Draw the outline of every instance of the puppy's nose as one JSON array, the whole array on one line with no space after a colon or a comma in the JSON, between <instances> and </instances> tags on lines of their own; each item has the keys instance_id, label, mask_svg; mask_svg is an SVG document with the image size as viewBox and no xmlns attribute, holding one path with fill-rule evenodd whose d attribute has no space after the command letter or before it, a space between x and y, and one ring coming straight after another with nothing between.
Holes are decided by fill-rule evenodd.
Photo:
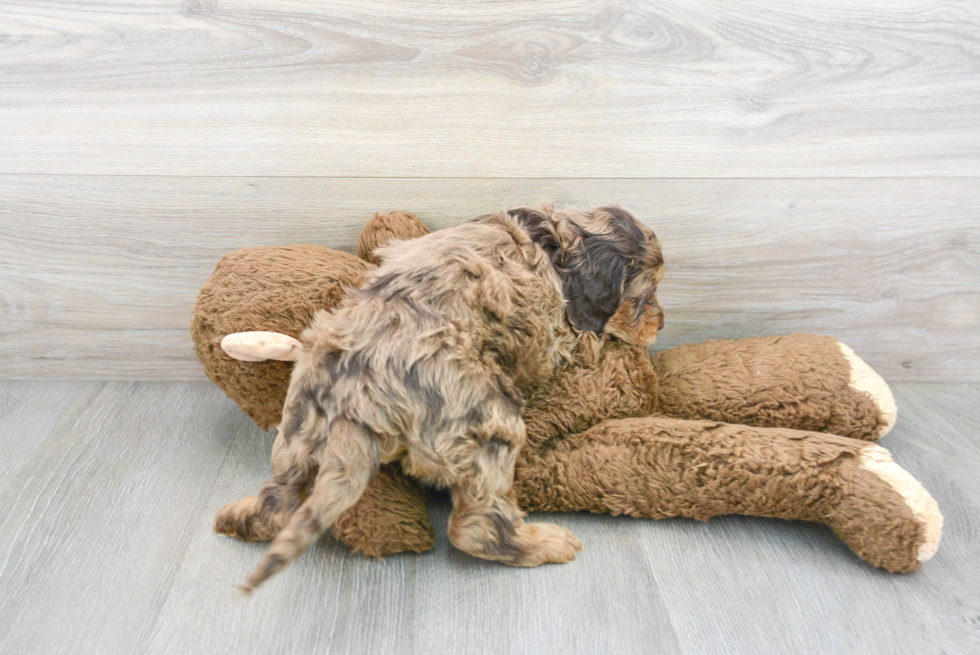
<instances>
[{"instance_id":1,"label":"puppy's nose","mask_svg":"<svg viewBox=\"0 0 980 655\"><path fill-rule=\"evenodd\" d=\"M665 324L665 320L663 311L661 311L659 319L658 330L658 331L663 329Z\"/></svg>"}]
</instances>

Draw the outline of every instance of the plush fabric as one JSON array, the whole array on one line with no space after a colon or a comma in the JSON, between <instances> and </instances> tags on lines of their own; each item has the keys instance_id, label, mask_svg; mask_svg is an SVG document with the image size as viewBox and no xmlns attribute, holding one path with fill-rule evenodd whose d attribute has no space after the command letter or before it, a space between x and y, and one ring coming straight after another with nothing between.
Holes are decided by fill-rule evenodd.
<instances>
[{"instance_id":1,"label":"plush fabric","mask_svg":"<svg viewBox=\"0 0 980 655\"><path fill-rule=\"evenodd\" d=\"M877 440L879 432L885 422L880 409L872 398L850 386L851 366L842 353L837 340L831 337L806 334L715 341L682 345L654 355L652 361L661 382L657 410L664 415L680 418L699 418L757 426L776 426L831 433L866 440Z\"/></svg>"},{"instance_id":2,"label":"plush fabric","mask_svg":"<svg viewBox=\"0 0 980 655\"><path fill-rule=\"evenodd\" d=\"M259 330L284 333L295 338L308 325L316 311L337 305L347 288L359 284L362 275L375 267L349 254L314 245L291 246L247 248L225 255L218 263L214 272L200 292L194 310L191 333L196 353L209 377L261 427L267 430L279 423L292 364L273 360L247 364L231 358L220 349L221 338L230 333Z\"/></svg>"},{"instance_id":3,"label":"plush fabric","mask_svg":"<svg viewBox=\"0 0 980 655\"><path fill-rule=\"evenodd\" d=\"M819 433L652 416L607 421L559 442L552 448L528 453L519 468L515 486L520 505L530 510L555 512L584 511L658 519L682 516L705 521L714 516L734 514L823 522L833 529L856 554L876 566L899 572L919 569L918 550L925 541L927 525L917 520L903 498L889 483L860 464L863 450L870 446L862 441Z\"/></svg>"},{"instance_id":4,"label":"plush fabric","mask_svg":"<svg viewBox=\"0 0 980 655\"><path fill-rule=\"evenodd\" d=\"M652 518L683 516L704 520L716 515L733 513L825 522L862 558L889 571L913 571L936 550L942 526L942 514L926 490L871 442L892 426L895 404L882 380L842 344L827 336L794 335L680 346L653 356L617 339L584 338L569 364L529 395L523 414L528 438L517 465L514 490L525 511L592 511ZM330 309L372 264L334 250L312 246L249 249L225 256L199 296L192 331L197 352L209 376L261 426L267 429L279 421L291 364L277 361L246 363L230 359L217 345L227 334L253 330L298 335L317 309ZM377 474L364 497L334 525L334 535L359 552L376 556L427 549L434 543L421 489L394 465ZM378 245L427 233L415 216L400 212L372 217L359 240L359 254L369 261Z\"/></svg>"},{"instance_id":5,"label":"plush fabric","mask_svg":"<svg viewBox=\"0 0 980 655\"><path fill-rule=\"evenodd\" d=\"M423 236L429 232L422 222L418 220L414 214L403 212L394 212L390 214L376 213L369 221L359 237L358 244L358 257L376 266L381 262L374 252L379 246L384 245L396 240L405 240Z\"/></svg>"},{"instance_id":6,"label":"plush fabric","mask_svg":"<svg viewBox=\"0 0 980 655\"><path fill-rule=\"evenodd\" d=\"M375 266L351 255L319 246L295 245L278 247L257 247L237 251L224 256L201 291L195 306L191 332L196 352L209 377L265 431L279 424L292 363L274 360L246 363L231 358L220 349L221 338L231 333L256 330L274 331L298 337L317 311L337 304L349 287L357 285L364 274ZM377 557L405 551L421 552L434 546L434 532L429 521L424 493L420 485L402 474L396 464L382 467L358 503L344 514L333 527L333 534L358 552Z\"/></svg>"}]
</instances>

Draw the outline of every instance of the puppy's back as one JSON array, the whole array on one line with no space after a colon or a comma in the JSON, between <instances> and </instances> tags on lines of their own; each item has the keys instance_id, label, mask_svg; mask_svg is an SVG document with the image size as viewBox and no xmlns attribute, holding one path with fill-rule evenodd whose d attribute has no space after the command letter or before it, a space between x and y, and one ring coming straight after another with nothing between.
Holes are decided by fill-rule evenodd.
<instances>
[{"instance_id":1,"label":"puppy's back","mask_svg":"<svg viewBox=\"0 0 980 655\"><path fill-rule=\"evenodd\" d=\"M428 419L447 421L485 400L481 396L508 385L524 390L549 377L555 366L570 350L574 337L565 316L560 284L548 258L509 216L495 214L409 241L396 243L380 251L382 264L336 313L319 315L303 337L307 345L306 361L298 362L293 376L306 378L325 414L367 421L377 432L406 434L424 430Z\"/></svg>"}]
</instances>

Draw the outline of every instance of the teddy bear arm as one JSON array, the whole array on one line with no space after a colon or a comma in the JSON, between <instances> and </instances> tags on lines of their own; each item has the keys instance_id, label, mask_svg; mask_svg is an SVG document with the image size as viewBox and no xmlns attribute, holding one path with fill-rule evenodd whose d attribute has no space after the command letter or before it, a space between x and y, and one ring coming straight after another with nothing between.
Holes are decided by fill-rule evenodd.
<instances>
[{"instance_id":1,"label":"teddy bear arm","mask_svg":"<svg viewBox=\"0 0 980 655\"><path fill-rule=\"evenodd\" d=\"M687 344L654 354L651 360L659 376L658 413L678 418L697 418L766 427L779 427L826 432L874 442L888 432L895 423L896 405L887 384L845 345L830 337L806 334L787 336L710 341L699 344Z\"/></svg>"},{"instance_id":2,"label":"teddy bear arm","mask_svg":"<svg viewBox=\"0 0 980 655\"><path fill-rule=\"evenodd\" d=\"M521 508L527 511L589 511L658 519L678 516L705 520L717 515L738 514L823 522L836 532L854 552L875 566L902 572L916 569L936 551L943 521L935 501L915 479L893 462L885 449L863 441L828 434L652 416L608 421L565 439L546 452L524 452L517 466L515 488Z\"/></svg>"}]
</instances>

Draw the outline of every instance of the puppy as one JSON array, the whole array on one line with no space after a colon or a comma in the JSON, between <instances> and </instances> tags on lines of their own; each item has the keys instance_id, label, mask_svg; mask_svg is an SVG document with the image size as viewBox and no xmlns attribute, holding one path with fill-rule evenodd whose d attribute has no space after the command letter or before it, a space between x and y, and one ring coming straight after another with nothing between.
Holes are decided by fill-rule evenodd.
<instances>
[{"instance_id":1,"label":"puppy","mask_svg":"<svg viewBox=\"0 0 980 655\"><path fill-rule=\"evenodd\" d=\"M523 208L483 217L412 240L389 245L380 253L383 264L332 313L320 312L301 337L303 347L293 370L273 454L274 476L257 495L224 507L215 518L216 531L249 540L275 539L243 589L249 592L305 551L360 497L380 463L399 460L406 472L428 483L451 489L453 506L448 532L453 545L474 556L521 567L573 560L582 545L569 530L550 523L525 523L511 491L516 457L526 437L521 414L524 393L550 378L555 368L568 359L583 333L602 334L608 325L637 342L664 320L654 292L662 274L661 248L654 233L620 208L606 207L591 212L557 211L548 206L541 209Z\"/></svg>"}]
</instances>

